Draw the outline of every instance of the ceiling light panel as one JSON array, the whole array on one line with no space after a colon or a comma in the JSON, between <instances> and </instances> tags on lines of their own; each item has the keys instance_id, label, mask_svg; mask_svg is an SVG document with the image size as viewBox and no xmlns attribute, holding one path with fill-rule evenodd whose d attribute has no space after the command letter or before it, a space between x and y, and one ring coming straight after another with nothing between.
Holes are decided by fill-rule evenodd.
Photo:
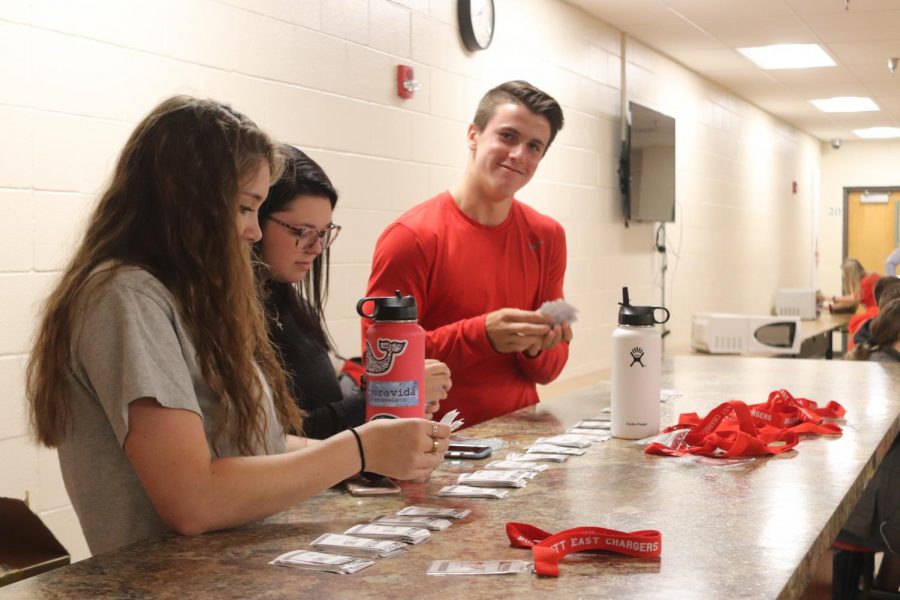
<instances>
[{"instance_id":1,"label":"ceiling light panel","mask_svg":"<svg viewBox=\"0 0 900 600\"><path fill-rule=\"evenodd\" d=\"M817 68L822 67L831 67L836 65L832 58L817 44L776 44L766 46L738 48L738 51L761 68L768 70Z\"/></svg>"},{"instance_id":2,"label":"ceiling light panel","mask_svg":"<svg viewBox=\"0 0 900 600\"><path fill-rule=\"evenodd\" d=\"M857 136L864 139L875 139L900 138L900 128L896 127L869 127L871 128L859 129L854 129L853 133Z\"/></svg>"},{"instance_id":3,"label":"ceiling light panel","mask_svg":"<svg viewBox=\"0 0 900 600\"><path fill-rule=\"evenodd\" d=\"M842 113L871 112L880 110L877 104L870 97L844 96L810 100L810 103L820 110L827 113Z\"/></svg>"}]
</instances>

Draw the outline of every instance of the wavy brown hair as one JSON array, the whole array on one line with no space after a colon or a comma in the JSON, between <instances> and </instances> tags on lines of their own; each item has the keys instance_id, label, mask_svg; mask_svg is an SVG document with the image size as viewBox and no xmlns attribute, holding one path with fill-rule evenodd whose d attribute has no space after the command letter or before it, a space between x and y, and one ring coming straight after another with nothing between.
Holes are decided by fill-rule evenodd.
<instances>
[{"instance_id":1,"label":"wavy brown hair","mask_svg":"<svg viewBox=\"0 0 900 600\"><path fill-rule=\"evenodd\" d=\"M284 429L300 427L301 417L293 402L267 336L263 312L254 288L248 245L240 237L236 223L240 185L266 161L274 180L281 174L282 161L271 139L244 115L218 102L177 95L161 103L135 128L120 155L110 181L89 221L85 236L45 304L27 369L26 386L32 432L39 442L53 448L65 438L72 417L70 399L73 332L91 295L121 266L138 266L158 278L173 296L196 349L203 376L221 405L221 418L213 424L214 442L224 435L244 454L252 454L255 444L265 445L266 419L262 403L263 387L257 366L272 389L279 422ZM105 262L115 268L97 270Z\"/></svg>"},{"instance_id":2,"label":"wavy brown hair","mask_svg":"<svg viewBox=\"0 0 900 600\"><path fill-rule=\"evenodd\" d=\"M887 302L881 307L878 315L872 320L870 329L871 335L867 341L854 347L847 356L848 360L868 360L873 352L880 351L890 354L895 354L894 346L900 339L900 299L894 299Z\"/></svg>"}]
</instances>

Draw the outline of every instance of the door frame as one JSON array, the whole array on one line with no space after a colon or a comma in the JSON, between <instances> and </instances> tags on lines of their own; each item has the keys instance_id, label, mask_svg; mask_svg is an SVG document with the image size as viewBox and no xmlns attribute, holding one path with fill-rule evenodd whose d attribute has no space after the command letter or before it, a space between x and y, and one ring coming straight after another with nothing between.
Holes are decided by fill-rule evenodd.
<instances>
[{"instance_id":1,"label":"door frame","mask_svg":"<svg viewBox=\"0 0 900 600\"><path fill-rule=\"evenodd\" d=\"M853 187L843 187L842 224L842 260L848 258L849 214L849 195L856 192L863 193L867 192L884 193L900 193L900 186L853 186Z\"/></svg>"}]
</instances>

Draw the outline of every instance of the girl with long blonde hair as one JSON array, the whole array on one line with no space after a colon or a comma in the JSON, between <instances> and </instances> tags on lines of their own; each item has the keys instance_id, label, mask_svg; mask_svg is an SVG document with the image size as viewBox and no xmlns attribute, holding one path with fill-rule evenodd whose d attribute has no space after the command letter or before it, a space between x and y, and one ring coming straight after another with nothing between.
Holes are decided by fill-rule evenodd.
<instances>
[{"instance_id":1,"label":"girl with long blonde hair","mask_svg":"<svg viewBox=\"0 0 900 600\"><path fill-rule=\"evenodd\" d=\"M249 246L261 237L256 215L282 165L272 140L245 116L220 103L181 96L162 101L135 129L121 153L110 182L91 217L84 238L46 302L27 369L27 389L33 433L39 442L58 449L64 481L92 553L99 553L174 530L189 535L243 524L277 512L364 469L402 479L423 478L441 461L450 428L418 419L373 422L317 442L285 434L288 430L302 431L302 417L292 400L266 333L264 316L253 283Z\"/></svg>"},{"instance_id":2,"label":"girl with long blonde hair","mask_svg":"<svg viewBox=\"0 0 900 600\"><path fill-rule=\"evenodd\" d=\"M853 312L861 305L865 309L869 309L875 306L875 302L873 293L875 284L881 277L875 273L867 273L860 261L854 258L847 258L842 262L841 269L843 294L839 296L832 296L829 311L834 312Z\"/></svg>"}]
</instances>

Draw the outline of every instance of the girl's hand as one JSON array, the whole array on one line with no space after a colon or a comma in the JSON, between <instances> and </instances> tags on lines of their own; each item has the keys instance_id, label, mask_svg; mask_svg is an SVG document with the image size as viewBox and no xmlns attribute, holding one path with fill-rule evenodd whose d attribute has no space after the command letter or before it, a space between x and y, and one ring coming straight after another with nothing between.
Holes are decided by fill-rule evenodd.
<instances>
[{"instance_id":1,"label":"girl's hand","mask_svg":"<svg viewBox=\"0 0 900 600\"><path fill-rule=\"evenodd\" d=\"M426 359L425 364L425 415L429 420L439 409L440 405L440 401L446 398L452 386L451 374L448 366L440 361L432 359Z\"/></svg>"},{"instance_id":2,"label":"girl's hand","mask_svg":"<svg viewBox=\"0 0 900 600\"><path fill-rule=\"evenodd\" d=\"M402 480L421 480L427 478L435 467L442 462L449 442L450 427L437 422L420 419L378 419L367 423L356 429L362 441L366 459L366 469L379 474Z\"/></svg>"}]
</instances>

